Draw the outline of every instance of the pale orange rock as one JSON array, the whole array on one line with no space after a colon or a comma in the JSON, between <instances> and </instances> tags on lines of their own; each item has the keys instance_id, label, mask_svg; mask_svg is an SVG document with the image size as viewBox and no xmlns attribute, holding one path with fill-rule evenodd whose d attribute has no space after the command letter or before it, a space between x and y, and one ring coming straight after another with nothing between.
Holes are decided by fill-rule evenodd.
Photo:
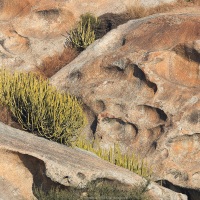
<instances>
[{"instance_id":1,"label":"pale orange rock","mask_svg":"<svg viewBox=\"0 0 200 200\"><path fill-rule=\"evenodd\" d=\"M165 179L173 184L193 189L199 188L200 182L198 172L200 167L199 150L200 143L199 139L200 123L200 84L199 67L200 63L199 56L199 37L200 23L199 14L175 14L156 15L141 19L130 21L113 30L101 39L93 44L68 65L62 69L51 78L51 83L61 90L68 91L81 98L86 105L88 109L95 113L99 120L96 122L95 137L99 139L102 147L108 148L116 143L119 144L124 152L134 152L142 157L147 157L149 163L153 166L154 176L155 180ZM178 173L180 178L175 178Z\"/></svg>"}]
</instances>

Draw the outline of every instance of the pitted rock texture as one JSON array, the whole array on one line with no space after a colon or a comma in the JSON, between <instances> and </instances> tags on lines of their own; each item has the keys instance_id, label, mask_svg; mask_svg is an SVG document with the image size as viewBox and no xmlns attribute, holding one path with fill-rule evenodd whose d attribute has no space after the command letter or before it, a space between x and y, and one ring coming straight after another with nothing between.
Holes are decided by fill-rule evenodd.
<instances>
[{"instance_id":1,"label":"pitted rock texture","mask_svg":"<svg viewBox=\"0 0 200 200\"><path fill-rule=\"evenodd\" d=\"M33 200L34 197L32 191L33 185L40 187L41 185L45 188L51 188L51 186L61 185L66 186L83 186L90 181L100 179L106 179L115 180L128 185L135 185L146 182L146 180L128 170L116 166L99 158L95 155L86 151L78 149L73 149L60 144L43 139L26 132L11 128L0 122L0 153L1 157L0 168L0 190L0 198L7 200L15 199L16 200ZM150 183L148 187L148 193L156 200L187 200L186 196L182 194L174 192L168 189L162 187L155 183Z\"/></svg>"},{"instance_id":2,"label":"pitted rock texture","mask_svg":"<svg viewBox=\"0 0 200 200\"><path fill-rule=\"evenodd\" d=\"M107 148L115 143L119 143L122 149L126 152L131 152L133 151L143 157L146 156L154 172L154 178L158 180L164 179L176 185L189 188L200 189L199 169L200 169L199 149L200 143L199 139L200 127L200 73L199 47L200 35L200 12L189 14L167 14L155 15L137 20L132 20L112 31L92 45L72 62L56 74L51 79L51 83L61 90L69 91L82 99L89 109L95 113L97 117L97 124L95 136L100 142L101 146Z\"/></svg>"},{"instance_id":3,"label":"pitted rock texture","mask_svg":"<svg viewBox=\"0 0 200 200\"><path fill-rule=\"evenodd\" d=\"M127 6L134 6L137 0L128 1L128 0L120 1L122 0L103 0L99 1L93 0L88 0L84 1L80 0L75 0L71 1L67 0L12 0L0 0L0 67L5 67L11 70L28 71L42 71L40 67L43 63L43 60L48 57L52 57L57 54L61 55L64 50L64 46L66 39L67 32L73 28L79 19L80 15L85 13L90 12L98 16L108 13L118 14L125 11ZM150 5L147 1L142 1L141 5L149 7L158 5L159 4L175 2L172 0L152 0Z\"/></svg>"}]
</instances>

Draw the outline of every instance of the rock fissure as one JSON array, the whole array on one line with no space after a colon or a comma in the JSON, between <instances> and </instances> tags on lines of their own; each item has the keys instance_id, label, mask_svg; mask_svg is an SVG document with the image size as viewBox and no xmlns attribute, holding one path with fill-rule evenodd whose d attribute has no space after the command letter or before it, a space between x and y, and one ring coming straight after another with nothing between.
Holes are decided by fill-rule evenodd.
<instances>
[{"instance_id":1,"label":"rock fissure","mask_svg":"<svg viewBox=\"0 0 200 200\"><path fill-rule=\"evenodd\" d=\"M137 78L138 78L146 84L149 88L153 89L154 93L154 95L157 91L157 86L156 84L152 82L147 79L145 74L138 66L134 64L134 66L133 64L134 71L133 75Z\"/></svg>"},{"instance_id":2,"label":"rock fissure","mask_svg":"<svg viewBox=\"0 0 200 200\"><path fill-rule=\"evenodd\" d=\"M175 185L169 181L167 180L157 180L159 181L155 181L158 183L164 187L165 187L173 191L187 195L188 199L189 200L197 200L199 198L200 194L200 190L197 189L197 190L189 188L181 187L177 185Z\"/></svg>"}]
</instances>

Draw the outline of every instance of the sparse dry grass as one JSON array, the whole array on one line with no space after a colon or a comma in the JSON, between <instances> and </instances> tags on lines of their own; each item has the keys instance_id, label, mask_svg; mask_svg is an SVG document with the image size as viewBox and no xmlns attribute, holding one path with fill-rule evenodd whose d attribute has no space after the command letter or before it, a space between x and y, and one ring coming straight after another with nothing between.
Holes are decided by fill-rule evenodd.
<instances>
[{"instance_id":1,"label":"sparse dry grass","mask_svg":"<svg viewBox=\"0 0 200 200\"><path fill-rule=\"evenodd\" d=\"M159 13L163 13L167 12L181 8L189 6L199 6L200 4L200 0L188 0L190 1L183 0L179 0L175 3L171 4L163 4L155 7L149 8L145 8L142 6L141 5L139 1L138 0L134 6L127 7L126 13L125 13L129 19L136 19L148 16L154 14Z\"/></svg>"},{"instance_id":2,"label":"sparse dry grass","mask_svg":"<svg viewBox=\"0 0 200 200\"><path fill-rule=\"evenodd\" d=\"M57 72L63 67L71 62L76 56L77 58L78 53L75 49L69 48L65 48L63 52L60 54L57 53L53 56L46 57L43 61L43 62L39 67L39 68L45 76L49 78L55 74Z\"/></svg>"},{"instance_id":3,"label":"sparse dry grass","mask_svg":"<svg viewBox=\"0 0 200 200\"><path fill-rule=\"evenodd\" d=\"M42 188L34 188L33 192L36 197L40 200L77 200L75 199L84 200L92 200L90 199L97 200L109 199L134 200L150 200L154 199L147 193L148 189L149 181L147 183L135 185L134 187L124 185L116 181L108 180L110 179L104 180L98 179L98 180L88 183L85 188L76 187L78 188L71 187L65 188L67 189L62 190L58 188L53 188L49 191L43 191Z\"/></svg>"}]
</instances>

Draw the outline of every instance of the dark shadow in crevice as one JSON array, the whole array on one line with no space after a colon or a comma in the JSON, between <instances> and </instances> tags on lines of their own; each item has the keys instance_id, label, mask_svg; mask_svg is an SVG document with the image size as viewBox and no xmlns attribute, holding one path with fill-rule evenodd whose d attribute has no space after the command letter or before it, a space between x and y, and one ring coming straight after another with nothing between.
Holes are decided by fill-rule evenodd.
<instances>
[{"instance_id":1,"label":"dark shadow in crevice","mask_svg":"<svg viewBox=\"0 0 200 200\"><path fill-rule=\"evenodd\" d=\"M155 151L156 150L158 143L157 145L157 141L153 141L151 145L151 149L152 147Z\"/></svg>"},{"instance_id":2,"label":"dark shadow in crevice","mask_svg":"<svg viewBox=\"0 0 200 200\"><path fill-rule=\"evenodd\" d=\"M102 37L106 34L111 30L122 24L126 23L128 20L127 16L124 14L119 14L108 13L101 15L98 19L100 20L100 24L95 32L96 34L96 39L98 39Z\"/></svg>"},{"instance_id":3,"label":"dark shadow in crevice","mask_svg":"<svg viewBox=\"0 0 200 200\"><path fill-rule=\"evenodd\" d=\"M156 108L156 112L158 113L161 120L166 121L168 117L167 117L166 113L162 110L158 108Z\"/></svg>"},{"instance_id":4,"label":"dark shadow in crevice","mask_svg":"<svg viewBox=\"0 0 200 200\"><path fill-rule=\"evenodd\" d=\"M90 127L94 136L95 133L97 128L97 125L98 121L96 115L95 118Z\"/></svg>"},{"instance_id":5,"label":"dark shadow in crevice","mask_svg":"<svg viewBox=\"0 0 200 200\"><path fill-rule=\"evenodd\" d=\"M62 189L66 189L67 187L51 180L50 178L46 176L46 170L44 162L41 160L32 156L26 154L22 154L18 153L18 155L21 160L26 168L29 170L33 177L33 186L32 184L33 193L35 188L41 189L45 192L49 191L52 188L57 188L55 187Z\"/></svg>"},{"instance_id":6,"label":"dark shadow in crevice","mask_svg":"<svg viewBox=\"0 0 200 200\"><path fill-rule=\"evenodd\" d=\"M195 49L186 44L181 44L177 45L175 48L171 49L176 52L176 54L180 55L181 57L185 58L189 61L193 61L199 63L200 63L200 53Z\"/></svg>"},{"instance_id":7,"label":"dark shadow in crevice","mask_svg":"<svg viewBox=\"0 0 200 200\"><path fill-rule=\"evenodd\" d=\"M158 114L160 119L164 121L167 121L168 117L166 113L162 110L158 108L152 106L146 105L137 105L142 107L146 108L144 107L151 109L151 110L155 110Z\"/></svg>"},{"instance_id":8,"label":"dark shadow in crevice","mask_svg":"<svg viewBox=\"0 0 200 200\"><path fill-rule=\"evenodd\" d=\"M122 125L125 125L126 124L123 120L116 118L117 119L113 118L115 121Z\"/></svg>"},{"instance_id":9,"label":"dark shadow in crevice","mask_svg":"<svg viewBox=\"0 0 200 200\"><path fill-rule=\"evenodd\" d=\"M167 188L175 192L181 193L187 195L188 199L189 200L198 200L200 196L200 190L196 190L187 188L185 188L175 185L167 180L158 180L160 181L155 181L162 186Z\"/></svg>"},{"instance_id":10,"label":"dark shadow in crevice","mask_svg":"<svg viewBox=\"0 0 200 200\"><path fill-rule=\"evenodd\" d=\"M129 124L135 129L136 133L137 136L138 134L139 130L137 126L135 124L131 123L126 123Z\"/></svg>"},{"instance_id":11,"label":"dark shadow in crevice","mask_svg":"<svg viewBox=\"0 0 200 200\"><path fill-rule=\"evenodd\" d=\"M77 99L84 103L82 105L83 109L83 110L87 117L88 123L88 127L90 128L92 135L88 134L90 135L89 137L90 139L94 139L95 137L95 135L97 127L98 120L97 117L97 113L95 113L93 109L90 106L83 102L83 99L81 98Z\"/></svg>"},{"instance_id":12,"label":"dark shadow in crevice","mask_svg":"<svg viewBox=\"0 0 200 200\"><path fill-rule=\"evenodd\" d=\"M157 91L157 86L156 84L152 82L147 79L145 74L138 66L134 64L134 66L133 64L134 70L133 75L137 78L138 78L146 84L149 88L153 89L154 93L158 92Z\"/></svg>"},{"instance_id":13,"label":"dark shadow in crevice","mask_svg":"<svg viewBox=\"0 0 200 200\"><path fill-rule=\"evenodd\" d=\"M164 125L160 125L160 127L161 133L165 133L165 126Z\"/></svg>"}]
</instances>

